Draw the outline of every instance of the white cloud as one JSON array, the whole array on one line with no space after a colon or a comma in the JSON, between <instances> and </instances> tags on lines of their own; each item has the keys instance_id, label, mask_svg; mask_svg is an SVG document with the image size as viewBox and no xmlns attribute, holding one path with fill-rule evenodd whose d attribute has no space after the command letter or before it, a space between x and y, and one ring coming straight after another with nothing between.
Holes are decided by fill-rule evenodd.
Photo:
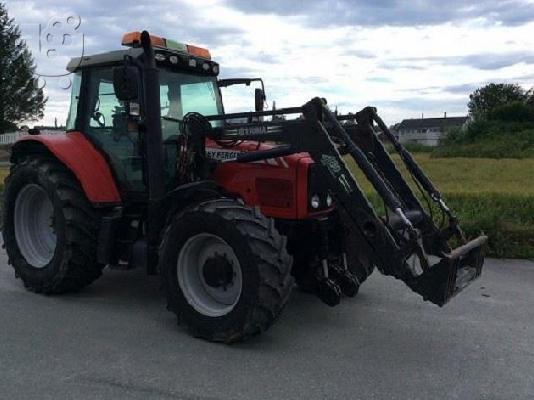
<instances>
[{"instance_id":1,"label":"white cloud","mask_svg":"<svg viewBox=\"0 0 534 400\"><path fill-rule=\"evenodd\" d=\"M521 55L531 55L534 48L534 22L506 25L489 15L476 15L476 9L461 10L472 17L468 19L441 21L432 25L369 25L361 26L308 24L303 16L249 13L232 8L224 1L169 0L145 7L120 7L121 0L111 10L104 0L93 1L90 7L79 1L43 0L8 2L8 11L19 22L31 46L35 46L36 30L41 18L49 18L69 12L79 13L83 19L81 30L86 33L86 48L92 52L118 49L122 32L147 28L157 34L185 42L209 46L214 57L221 65L222 76L227 77L238 73L264 77L269 100L276 100L278 107L299 105L315 96L326 97L331 105L339 105L341 111L354 111L368 104L376 104L387 123L393 123L409 117L442 115L446 110L451 115L465 113L470 85L493 81L519 81L527 87L534 84L525 77L532 74L533 59ZM67 115L68 91L53 90L48 93L50 99L45 112L45 123L53 123L55 117L62 123ZM226 110L243 109L253 105L251 93L249 97L227 96ZM62 70L68 56L52 61L37 57L44 67ZM44 17L40 13L46 4L47 11ZM512 61L501 66L503 59ZM39 50L32 47L35 55ZM455 86L455 91L446 90Z\"/></svg>"}]
</instances>

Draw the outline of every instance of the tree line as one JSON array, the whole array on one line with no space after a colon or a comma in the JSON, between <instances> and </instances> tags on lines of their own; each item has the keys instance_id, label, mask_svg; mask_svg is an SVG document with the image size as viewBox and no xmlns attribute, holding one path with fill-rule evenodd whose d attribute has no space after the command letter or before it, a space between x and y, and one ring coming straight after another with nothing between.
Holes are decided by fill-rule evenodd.
<instances>
[{"instance_id":1,"label":"tree line","mask_svg":"<svg viewBox=\"0 0 534 400\"><path fill-rule=\"evenodd\" d=\"M468 105L469 114L473 120L477 121L484 120L494 120L512 122L534 122L534 89L526 90L517 84L501 83L490 83L477 89L470 95Z\"/></svg>"},{"instance_id":2,"label":"tree line","mask_svg":"<svg viewBox=\"0 0 534 400\"><path fill-rule=\"evenodd\" d=\"M37 87L35 80L35 65L31 53L21 35L20 29L8 15L5 4L0 3L0 134L17 129L17 123L24 121L37 120L42 118L45 104L47 100L44 95L42 89Z\"/></svg>"}]
</instances>

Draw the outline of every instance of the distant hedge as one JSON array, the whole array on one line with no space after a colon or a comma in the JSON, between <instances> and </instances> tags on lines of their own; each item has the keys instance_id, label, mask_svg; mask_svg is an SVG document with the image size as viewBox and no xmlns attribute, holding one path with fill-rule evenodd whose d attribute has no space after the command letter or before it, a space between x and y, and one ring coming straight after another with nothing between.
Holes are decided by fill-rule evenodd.
<instances>
[{"instance_id":1,"label":"distant hedge","mask_svg":"<svg viewBox=\"0 0 534 400\"><path fill-rule=\"evenodd\" d=\"M465 157L488 158L530 158L534 157L534 122L517 120L513 122L509 121L485 120L469 123L467 128L459 128L451 129L443 141L432 153L432 157ZM494 112L498 113L499 109Z\"/></svg>"}]
</instances>

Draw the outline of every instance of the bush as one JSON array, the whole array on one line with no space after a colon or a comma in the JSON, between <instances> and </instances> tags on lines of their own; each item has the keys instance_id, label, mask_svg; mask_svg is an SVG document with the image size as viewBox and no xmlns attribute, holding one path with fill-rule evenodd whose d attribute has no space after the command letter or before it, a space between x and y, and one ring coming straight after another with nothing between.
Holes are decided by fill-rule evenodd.
<instances>
[{"instance_id":1,"label":"bush","mask_svg":"<svg viewBox=\"0 0 534 400\"><path fill-rule=\"evenodd\" d=\"M461 129L456 128L449 131L447 135L440 145L432 152L432 157L459 157L492 158L519 158L534 157L534 121L515 121L511 122L496 120L477 120L469 123L467 128Z\"/></svg>"},{"instance_id":2,"label":"bush","mask_svg":"<svg viewBox=\"0 0 534 400\"><path fill-rule=\"evenodd\" d=\"M402 145L410 152L415 153L431 153L434 149L435 148L431 146L427 146L419 143L406 143Z\"/></svg>"},{"instance_id":3,"label":"bush","mask_svg":"<svg viewBox=\"0 0 534 400\"><path fill-rule=\"evenodd\" d=\"M14 123L7 121L0 121L0 134L6 133L13 132L18 130L18 126Z\"/></svg>"},{"instance_id":4,"label":"bush","mask_svg":"<svg viewBox=\"0 0 534 400\"><path fill-rule=\"evenodd\" d=\"M534 122L534 105L528 104L520 101L516 101L499 106L490 111L487 116L488 120L502 121L507 122Z\"/></svg>"},{"instance_id":5,"label":"bush","mask_svg":"<svg viewBox=\"0 0 534 400\"><path fill-rule=\"evenodd\" d=\"M521 131L514 134L506 133L485 135L478 140L471 138L458 142L444 142L444 144L437 147L431 154L432 157L459 157L482 158L529 158L534 157L534 129Z\"/></svg>"},{"instance_id":6,"label":"bush","mask_svg":"<svg viewBox=\"0 0 534 400\"><path fill-rule=\"evenodd\" d=\"M467 131L468 130L462 127L454 127L447 130L446 129L445 136L441 140L439 144L440 145L458 143L464 142L466 139Z\"/></svg>"},{"instance_id":7,"label":"bush","mask_svg":"<svg viewBox=\"0 0 534 400\"><path fill-rule=\"evenodd\" d=\"M432 153L432 152L435 148L435 147L423 145L424 144L414 143L403 143L403 147L405 147L409 152L414 153ZM385 142L384 146L387 152L391 154L396 154L397 152L394 147L390 142Z\"/></svg>"}]
</instances>

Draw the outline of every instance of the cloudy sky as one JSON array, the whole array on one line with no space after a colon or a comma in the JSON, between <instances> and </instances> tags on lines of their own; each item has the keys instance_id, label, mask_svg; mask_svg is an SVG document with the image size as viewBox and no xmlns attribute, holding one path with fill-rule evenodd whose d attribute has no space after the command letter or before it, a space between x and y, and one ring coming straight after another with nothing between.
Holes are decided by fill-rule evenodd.
<instances>
[{"instance_id":1,"label":"cloudy sky","mask_svg":"<svg viewBox=\"0 0 534 400\"><path fill-rule=\"evenodd\" d=\"M276 100L277 107L300 105L315 95L326 97L330 105L344 112L357 110L367 105L376 105L386 122L391 124L405 118L424 117L465 114L468 94L475 88L487 82L514 82L528 88L534 86L534 0L483 0L479 2L414 0L164 0L157 1L105 0L7 0L8 11L21 27L23 34L35 57L49 98L43 123L64 122L69 102L68 77L61 76L70 57L120 48L120 39L124 32L145 29L165 37L210 48L214 59L221 63L221 77L263 77L266 83L268 101ZM226 108L232 111L253 108L252 94L244 96L228 93ZM49 32L58 42L43 41ZM64 44L60 39L69 34Z\"/></svg>"}]
</instances>

